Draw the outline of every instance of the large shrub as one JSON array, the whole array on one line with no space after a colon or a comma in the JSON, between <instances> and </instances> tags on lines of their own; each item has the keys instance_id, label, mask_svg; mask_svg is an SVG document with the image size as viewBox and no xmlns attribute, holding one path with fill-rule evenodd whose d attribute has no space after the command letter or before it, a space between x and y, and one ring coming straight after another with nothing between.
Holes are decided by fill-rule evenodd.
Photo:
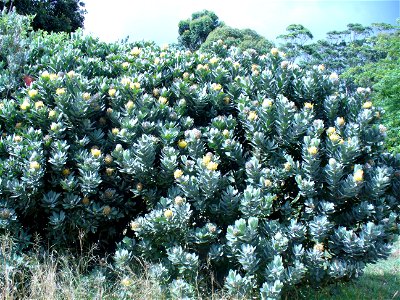
<instances>
[{"instance_id":1,"label":"large shrub","mask_svg":"<svg viewBox=\"0 0 400 300\"><path fill-rule=\"evenodd\" d=\"M384 153L385 128L380 125L381 110L370 103L368 91L361 89L354 96L345 93L336 74L330 74L322 65L306 70L286 61L284 55L274 48L269 54L260 56L255 52L242 52L216 43L214 53L184 52L148 44L106 44L78 33L70 37L64 35L34 36L27 59L33 82L0 102L0 123L2 134L0 141L0 223L2 231L10 231L29 242L29 235L38 232L52 244L70 247L77 243L96 242L105 245L122 240L115 255L116 266L123 269L134 263L137 256L151 264L151 274L161 282L168 297L191 298L215 282L223 285L231 295L248 298L276 299L298 285L318 285L359 277L366 264L388 256L395 234L399 232L400 159Z\"/></svg>"}]
</instances>

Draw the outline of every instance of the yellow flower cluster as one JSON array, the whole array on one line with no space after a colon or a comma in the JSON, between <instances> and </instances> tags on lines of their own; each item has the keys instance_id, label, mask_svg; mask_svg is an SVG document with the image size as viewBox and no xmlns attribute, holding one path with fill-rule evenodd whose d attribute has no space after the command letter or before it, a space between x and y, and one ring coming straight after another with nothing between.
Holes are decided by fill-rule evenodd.
<instances>
[{"instance_id":1,"label":"yellow flower cluster","mask_svg":"<svg viewBox=\"0 0 400 300\"><path fill-rule=\"evenodd\" d=\"M30 90L28 92L29 97L32 98L36 97L38 94L38 90L34 89Z\"/></svg>"},{"instance_id":2,"label":"yellow flower cluster","mask_svg":"<svg viewBox=\"0 0 400 300\"><path fill-rule=\"evenodd\" d=\"M184 149L187 147L187 143L186 140L182 139L180 140L179 140L178 144L179 148Z\"/></svg>"},{"instance_id":3,"label":"yellow flower cluster","mask_svg":"<svg viewBox=\"0 0 400 300\"><path fill-rule=\"evenodd\" d=\"M133 101L131 100L129 100L125 105L125 106L127 110L131 110L133 109L135 105Z\"/></svg>"},{"instance_id":4,"label":"yellow flower cluster","mask_svg":"<svg viewBox=\"0 0 400 300\"><path fill-rule=\"evenodd\" d=\"M362 169L357 170L354 174L353 177L353 178L355 182L362 182L364 179L364 173Z\"/></svg>"},{"instance_id":5,"label":"yellow flower cluster","mask_svg":"<svg viewBox=\"0 0 400 300\"><path fill-rule=\"evenodd\" d=\"M65 88L57 88L56 93L57 95L61 95L65 94L66 90L65 92Z\"/></svg>"},{"instance_id":6,"label":"yellow flower cluster","mask_svg":"<svg viewBox=\"0 0 400 300\"><path fill-rule=\"evenodd\" d=\"M132 52L130 52L132 56L136 56L140 55L141 51L141 49L137 47L135 47L130 51Z\"/></svg>"},{"instance_id":7,"label":"yellow flower cluster","mask_svg":"<svg viewBox=\"0 0 400 300\"><path fill-rule=\"evenodd\" d=\"M160 96L158 100L159 102L159 103L164 105L168 103L168 99L165 97L161 96L161 98Z\"/></svg>"},{"instance_id":8,"label":"yellow flower cluster","mask_svg":"<svg viewBox=\"0 0 400 300\"><path fill-rule=\"evenodd\" d=\"M174 174L174 178L176 179L180 179L178 178L182 177L183 173L183 171L179 169L178 169L176 170L175 170Z\"/></svg>"},{"instance_id":9,"label":"yellow flower cluster","mask_svg":"<svg viewBox=\"0 0 400 300\"><path fill-rule=\"evenodd\" d=\"M253 121L257 119L258 117L257 113L254 111L250 111L248 114L248 120Z\"/></svg>"},{"instance_id":10,"label":"yellow flower cluster","mask_svg":"<svg viewBox=\"0 0 400 300\"><path fill-rule=\"evenodd\" d=\"M83 99L87 101L88 100L91 98L91 94L87 92L85 92L85 94L84 92L82 96L83 98Z\"/></svg>"},{"instance_id":11,"label":"yellow flower cluster","mask_svg":"<svg viewBox=\"0 0 400 300\"><path fill-rule=\"evenodd\" d=\"M109 89L108 93L110 97L114 97L116 93L116 89L112 88L110 89Z\"/></svg>"},{"instance_id":12,"label":"yellow flower cluster","mask_svg":"<svg viewBox=\"0 0 400 300\"><path fill-rule=\"evenodd\" d=\"M221 84L213 83L211 86L211 87L214 91L218 91L222 90L222 86Z\"/></svg>"},{"instance_id":13,"label":"yellow flower cluster","mask_svg":"<svg viewBox=\"0 0 400 300\"><path fill-rule=\"evenodd\" d=\"M368 109L372 108L372 102L370 101L368 101L364 103L363 106L364 109Z\"/></svg>"},{"instance_id":14,"label":"yellow flower cluster","mask_svg":"<svg viewBox=\"0 0 400 300\"><path fill-rule=\"evenodd\" d=\"M169 219L173 217L173 213L172 210L168 209L166 211L165 209L164 216L168 219Z\"/></svg>"},{"instance_id":15,"label":"yellow flower cluster","mask_svg":"<svg viewBox=\"0 0 400 300\"><path fill-rule=\"evenodd\" d=\"M318 148L316 146L312 146L307 149L307 150L310 155L315 156L318 152Z\"/></svg>"},{"instance_id":16,"label":"yellow flower cluster","mask_svg":"<svg viewBox=\"0 0 400 300\"><path fill-rule=\"evenodd\" d=\"M30 103L26 98L24 101L20 106L21 110L28 110L26 109L30 108Z\"/></svg>"},{"instance_id":17,"label":"yellow flower cluster","mask_svg":"<svg viewBox=\"0 0 400 300\"><path fill-rule=\"evenodd\" d=\"M101 150L94 148L92 148L91 151L92 156L96 158L100 157L101 155Z\"/></svg>"},{"instance_id":18,"label":"yellow flower cluster","mask_svg":"<svg viewBox=\"0 0 400 300\"><path fill-rule=\"evenodd\" d=\"M45 107L44 106L44 105L43 101L39 101L35 102L35 108L38 109Z\"/></svg>"},{"instance_id":19,"label":"yellow flower cluster","mask_svg":"<svg viewBox=\"0 0 400 300\"><path fill-rule=\"evenodd\" d=\"M310 110L313 109L313 104L308 102L307 101L304 105L305 108Z\"/></svg>"},{"instance_id":20,"label":"yellow flower cluster","mask_svg":"<svg viewBox=\"0 0 400 300\"><path fill-rule=\"evenodd\" d=\"M40 169L40 164L36 161L31 161L30 164L30 169L36 171Z\"/></svg>"}]
</instances>

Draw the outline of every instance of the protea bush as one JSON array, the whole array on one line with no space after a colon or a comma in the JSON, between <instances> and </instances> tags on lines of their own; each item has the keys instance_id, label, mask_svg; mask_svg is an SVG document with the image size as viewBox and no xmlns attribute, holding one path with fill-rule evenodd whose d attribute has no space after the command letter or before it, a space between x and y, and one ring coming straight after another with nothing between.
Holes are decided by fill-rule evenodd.
<instances>
[{"instance_id":1,"label":"protea bush","mask_svg":"<svg viewBox=\"0 0 400 300\"><path fill-rule=\"evenodd\" d=\"M399 231L400 159L386 153L384 147L385 129L380 123L383 112L370 101L368 89L359 89L355 95L342 90L339 77L320 65L305 70L285 60L285 55L274 48L262 55L250 50L226 49L222 42L217 42L210 53L191 52L145 43L103 43L79 33L72 35L45 35L38 33L28 36L26 71L33 81L24 83L9 96L1 100L0 109L1 138L0 143L0 229L14 234L23 242L29 242L30 234L39 233L50 243L62 247L75 247L77 241L108 246L118 244L114 257L116 266L122 270L137 262L137 258L149 263L151 273L161 284L167 297L182 299L194 297L214 284L223 287L232 296L246 298L278 299L295 287L307 285L318 286L361 276L365 266L389 255L394 238Z\"/></svg>"}]
</instances>

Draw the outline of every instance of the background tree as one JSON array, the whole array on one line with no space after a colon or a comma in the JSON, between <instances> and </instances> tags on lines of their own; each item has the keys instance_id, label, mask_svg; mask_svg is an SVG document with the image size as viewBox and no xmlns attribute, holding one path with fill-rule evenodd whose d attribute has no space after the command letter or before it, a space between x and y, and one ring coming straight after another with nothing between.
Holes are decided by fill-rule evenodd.
<instances>
[{"instance_id":1,"label":"background tree","mask_svg":"<svg viewBox=\"0 0 400 300\"><path fill-rule=\"evenodd\" d=\"M303 54L303 48L305 44L309 41L313 39L313 36L310 30L300 24L290 24L286 29L286 34L279 35L277 38L283 41L282 48L286 53L288 58L293 60L293 59L301 57Z\"/></svg>"},{"instance_id":2,"label":"background tree","mask_svg":"<svg viewBox=\"0 0 400 300\"><path fill-rule=\"evenodd\" d=\"M222 25L218 17L214 12L206 10L201 11L193 13L190 19L180 21L178 27L179 37L178 39L180 44L187 48L191 50L197 50L206 39L211 32L218 27Z\"/></svg>"},{"instance_id":3,"label":"background tree","mask_svg":"<svg viewBox=\"0 0 400 300\"><path fill-rule=\"evenodd\" d=\"M256 31L249 29L238 29L227 26L221 26L212 31L208 36L205 42L201 45L200 49L205 50L210 48L213 44L219 40L223 40L225 45L229 46L234 46L239 48L243 51L250 48L255 50L261 53L269 51L274 45L273 43L257 33Z\"/></svg>"},{"instance_id":4,"label":"background tree","mask_svg":"<svg viewBox=\"0 0 400 300\"><path fill-rule=\"evenodd\" d=\"M86 13L83 2L79 0L15 0L11 1L5 1L0 4L0 9L6 8L10 9L14 7L19 14L26 15L35 15L32 24L33 30L41 29L50 32L72 32L79 28L82 28L84 24L84 14Z\"/></svg>"}]
</instances>

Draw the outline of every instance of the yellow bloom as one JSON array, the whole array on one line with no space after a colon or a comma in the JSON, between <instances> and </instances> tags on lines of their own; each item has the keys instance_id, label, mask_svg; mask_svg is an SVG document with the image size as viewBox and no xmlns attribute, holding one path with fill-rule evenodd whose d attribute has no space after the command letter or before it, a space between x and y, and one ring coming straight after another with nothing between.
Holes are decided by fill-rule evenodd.
<instances>
[{"instance_id":1,"label":"yellow bloom","mask_svg":"<svg viewBox=\"0 0 400 300\"><path fill-rule=\"evenodd\" d=\"M304 105L304 107L307 109L311 109L309 110L313 109L313 104L308 102L307 101Z\"/></svg>"},{"instance_id":2,"label":"yellow bloom","mask_svg":"<svg viewBox=\"0 0 400 300\"><path fill-rule=\"evenodd\" d=\"M368 101L364 103L363 106L364 109L370 109L372 106L372 102L370 101Z\"/></svg>"},{"instance_id":3,"label":"yellow bloom","mask_svg":"<svg viewBox=\"0 0 400 300\"><path fill-rule=\"evenodd\" d=\"M56 111L54 110L50 110L48 115L50 119L52 119L56 117Z\"/></svg>"},{"instance_id":4,"label":"yellow bloom","mask_svg":"<svg viewBox=\"0 0 400 300\"><path fill-rule=\"evenodd\" d=\"M143 189L143 185L140 181L138 184L137 182L136 189L137 191L141 192Z\"/></svg>"},{"instance_id":5,"label":"yellow bloom","mask_svg":"<svg viewBox=\"0 0 400 300\"><path fill-rule=\"evenodd\" d=\"M290 163L288 162L287 161L284 165L285 172L286 171L290 171L292 167Z\"/></svg>"},{"instance_id":6,"label":"yellow bloom","mask_svg":"<svg viewBox=\"0 0 400 300\"><path fill-rule=\"evenodd\" d=\"M211 157L212 159L211 155L207 155L203 156L203 157L202 161L204 165L208 165L211 161Z\"/></svg>"},{"instance_id":7,"label":"yellow bloom","mask_svg":"<svg viewBox=\"0 0 400 300\"><path fill-rule=\"evenodd\" d=\"M38 109L45 107L44 106L44 105L43 101L39 101L35 102L35 108Z\"/></svg>"},{"instance_id":8,"label":"yellow bloom","mask_svg":"<svg viewBox=\"0 0 400 300\"><path fill-rule=\"evenodd\" d=\"M324 252L324 244L320 243L316 243L318 244L315 244L313 248L315 248L313 249L320 252Z\"/></svg>"},{"instance_id":9,"label":"yellow bloom","mask_svg":"<svg viewBox=\"0 0 400 300\"><path fill-rule=\"evenodd\" d=\"M140 89L141 86L139 82L132 82L134 83L130 83L130 88L133 89Z\"/></svg>"},{"instance_id":10,"label":"yellow bloom","mask_svg":"<svg viewBox=\"0 0 400 300\"><path fill-rule=\"evenodd\" d=\"M318 67L319 72L320 71L324 71L325 69L325 65L324 64L320 64Z\"/></svg>"},{"instance_id":11,"label":"yellow bloom","mask_svg":"<svg viewBox=\"0 0 400 300\"><path fill-rule=\"evenodd\" d=\"M219 163L214 162L210 161L212 162L209 162L206 166L207 169L213 171L217 170L218 164Z\"/></svg>"},{"instance_id":12,"label":"yellow bloom","mask_svg":"<svg viewBox=\"0 0 400 300\"><path fill-rule=\"evenodd\" d=\"M268 108L272 106L273 104L273 100L269 99L264 99L262 105L263 108Z\"/></svg>"},{"instance_id":13,"label":"yellow bloom","mask_svg":"<svg viewBox=\"0 0 400 300\"><path fill-rule=\"evenodd\" d=\"M140 223L135 221L133 221L130 223L130 227L132 231L137 231L140 227Z\"/></svg>"},{"instance_id":14,"label":"yellow bloom","mask_svg":"<svg viewBox=\"0 0 400 300\"><path fill-rule=\"evenodd\" d=\"M91 94L87 92L85 92L85 94L84 92L82 96L83 98L83 99L87 101L88 100L91 98Z\"/></svg>"},{"instance_id":15,"label":"yellow bloom","mask_svg":"<svg viewBox=\"0 0 400 300\"><path fill-rule=\"evenodd\" d=\"M279 54L279 50L276 48L272 48L270 51L271 54L275 56Z\"/></svg>"},{"instance_id":16,"label":"yellow bloom","mask_svg":"<svg viewBox=\"0 0 400 300\"><path fill-rule=\"evenodd\" d=\"M34 89L30 90L28 92L29 97L32 98L36 97L38 94L38 90Z\"/></svg>"},{"instance_id":17,"label":"yellow bloom","mask_svg":"<svg viewBox=\"0 0 400 300\"><path fill-rule=\"evenodd\" d=\"M312 146L307 149L307 150L309 154L313 156L317 154L318 152L318 148L314 146Z\"/></svg>"},{"instance_id":18,"label":"yellow bloom","mask_svg":"<svg viewBox=\"0 0 400 300\"><path fill-rule=\"evenodd\" d=\"M167 55L166 54L165 52L161 52L160 55L161 58L163 58Z\"/></svg>"},{"instance_id":19,"label":"yellow bloom","mask_svg":"<svg viewBox=\"0 0 400 300\"><path fill-rule=\"evenodd\" d=\"M66 176L70 175L71 171L70 173L70 169L66 168L62 170L62 175Z\"/></svg>"},{"instance_id":20,"label":"yellow bloom","mask_svg":"<svg viewBox=\"0 0 400 300\"><path fill-rule=\"evenodd\" d=\"M152 92L154 96L154 97L158 97L159 95L159 89L158 88L154 88Z\"/></svg>"},{"instance_id":21,"label":"yellow bloom","mask_svg":"<svg viewBox=\"0 0 400 300\"><path fill-rule=\"evenodd\" d=\"M44 71L43 73L42 71L41 78L42 78L46 80L50 79L50 75L48 71Z\"/></svg>"},{"instance_id":22,"label":"yellow bloom","mask_svg":"<svg viewBox=\"0 0 400 300\"><path fill-rule=\"evenodd\" d=\"M328 135L330 135L336 132L336 129L333 127L329 127L326 132L327 132Z\"/></svg>"},{"instance_id":23,"label":"yellow bloom","mask_svg":"<svg viewBox=\"0 0 400 300\"><path fill-rule=\"evenodd\" d=\"M189 78L190 74L188 72L184 72L182 76L184 78L182 79L186 79Z\"/></svg>"},{"instance_id":24,"label":"yellow bloom","mask_svg":"<svg viewBox=\"0 0 400 300\"><path fill-rule=\"evenodd\" d=\"M92 147L91 152L92 156L96 158L100 157L101 153L101 150L93 148Z\"/></svg>"},{"instance_id":25,"label":"yellow bloom","mask_svg":"<svg viewBox=\"0 0 400 300\"><path fill-rule=\"evenodd\" d=\"M229 135L229 130L225 129L225 131L224 129L222 133L224 137L228 137Z\"/></svg>"},{"instance_id":26,"label":"yellow bloom","mask_svg":"<svg viewBox=\"0 0 400 300\"><path fill-rule=\"evenodd\" d=\"M20 106L21 110L27 110L30 106L30 104L28 100L24 100L24 101Z\"/></svg>"},{"instance_id":27,"label":"yellow bloom","mask_svg":"<svg viewBox=\"0 0 400 300\"><path fill-rule=\"evenodd\" d=\"M340 140L341 139L339 135L336 133L334 133L329 136L329 137L332 142L336 142Z\"/></svg>"},{"instance_id":28,"label":"yellow bloom","mask_svg":"<svg viewBox=\"0 0 400 300\"><path fill-rule=\"evenodd\" d=\"M238 68L240 67L240 63L238 62L234 62L233 65L233 67L237 69Z\"/></svg>"},{"instance_id":29,"label":"yellow bloom","mask_svg":"<svg viewBox=\"0 0 400 300\"><path fill-rule=\"evenodd\" d=\"M179 169L177 169L174 173L174 177L175 179L179 179L183 174L183 171Z\"/></svg>"},{"instance_id":30,"label":"yellow bloom","mask_svg":"<svg viewBox=\"0 0 400 300\"><path fill-rule=\"evenodd\" d=\"M162 96L158 98L158 100L160 104L167 104L168 103L168 99Z\"/></svg>"},{"instance_id":31,"label":"yellow bloom","mask_svg":"<svg viewBox=\"0 0 400 300\"><path fill-rule=\"evenodd\" d=\"M57 130L61 127L60 126L58 123L52 122L50 128L52 131L59 131Z\"/></svg>"},{"instance_id":32,"label":"yellow bloom","mask_svg":"<svg viewBox=\"0 0 400 300\"><path fill-rule=\"evenodd\" d=\"M248 115L248 120L253 121L257 119L258 117L257 113L254 111L250 111Z\"/></svg>"},{"instance_id":33,"label":"yellow bloom","mask_svg":"<svg viewBox=\"0 0 400 300\"><path fill-rule=\"evenodd\" d=\"M168 50L169 46L168 44L163 44L160 49L163 51L164 51Z\"/></svg>"},{"instance_id":34,"label":"yellow bloom","mask_svg":"<svg viewBox=\"0 0 400 300\"><path fill-rule=\"evenodd\" d=\"M90 202L89 198L88 197L84 197L82 200L82 202L84 205L88 205Z\"/></svg>"},{"instance_id":35,"label":"yellow bloom","mask_svg":"<svg viewBox=\"0 0 400 300\"><path fill-rule=\"evenodd\" d=\"M345 123L345 121L343 117L338 117L336 120L336 121L339 126L343 126Z\"/></svg>"},{"instance_id":36,"label":"yellow bloom","mask_svg":"<svg viewBox=\"0 0 400 300\"><path fill-rule=\"evenodd\" d=\"M273 186L272 185L272 184L271 180L267 179L264 181L264 185L267 187Z\"/></svg>"},{"instance_id":37,"label":"yellow bloom","mask_svg":"<svg viewBox=\"0 0 400 300\"><path fill-rule=\"evenodd\" d=\"M130 52L132 56L136 56L140 55L141 51L141 49L137 47L135 47L130 51L132 52Z\"/></svg>"},{"instance_id":38,"label":"yellow bloom","mask_svg":"<svg viewBox=\"0 0 400 300\"><path fill-rule=\"evenodd\" d=\"M219 59L216 57L214 57L210 59L210 64L214 64L218 62Z\"/></svg>"},{"instance_id":39,"label":"yellow bloom","mask_svg":"<svg viewBox=\"0 0 400 300\"><path fill-rule=\"evenodd\" d=\"M103 213L106 217L107 216L111 213L111 209L112 210L110 206L106 205L103 209Z\"/></svg>"},{"instance_id":40,"label":"yellow bloom","mask_svg":"<svg viewBox=\"0 0 400 300\"><path fill-rule=\"evenodd\" d=\"M168 219L172 218L173 217L173 213L172 210L168 209L164 212L164 216Z\"/></svg>"},{"instance_id":41,"label":"yellow bloom","mask_svg":"<svg viewBox=\"0 0 400 300\"><path fill-rule=\"evenodd\" d=\"M187 147L187 143L184 139L180 139L182 140L179 140L178 144L179 148L183 149Z\"/></svg>"},{"instance_id":42,"label":"yellow bloom","mask_svg":"<svg viewBox=\"0 0 400 300\"><path fill-rule=\"evenodd\" d=\"M219 84L213 83L211 86L214 91L220 91L222 88L221 84Z\"/></svg>"},{"instance_id":43,"label":"yellow bloom","mask_svg":"<svg viewBox=\"0 0 400 300\"><path fill-rule=\"evenodd\" d=\"M40 169L40 165L37 161L34 161L30 162L30 169L34 170L36 171Z\"/></svg>"},{"instance_id":44,"label":"yellow bloom","mask_svg":"<svg viewBox=\"0 0 400 300\"><path fill-rule=\"evenodd\" d=\"M114 97L116 93L116 89L112 88L110 89L109 89L108 93L110 97Z\"/></svg>"},{"instance_id":45,"label":"yellow bloom","mask_svg":"<svg viewBox=\"0 0 400 300\"><path fill-rule=\"evenodd\" d=\"M230 102L230 98L227 96L223 98L225 104L229 104Z\"/></svg>"},{"instance_id":46,"label":"yellow bloom","mask_svg":"<svg viewBox=\"0 0 400 300\"><path fill-rule=\"evenodd\" d=\"M174 203L179 206L183 204L184 203L184 199L180 196L177 196L176 198L175 196Z\"/></svg>"},{"instance_id":47,"label":"yellow bloom","mask_svg":"<svg viewBox=\"0 0 400 300\"><path fill-rule=\"evenodd\" d=\"M107 165L111 164L113 161L113 159L111 155L109 154L107 154L104 160Z\"/></svg>"},{"instance_id":48,"label":"yellow bloom","mask_svg":"<svg viewBox=\"0 0 400 300\"><path fill-rule=\"evenodd\" d=\"M75 76L75 72L72 70L68 72L67 75L70 79L71 78Z\"/></svg>"},{"instance_id":49,"label":"yellow bloom","mask_svg":"<svg viewBox=\"0 0 400 300\"><path fill-rule=\"evenodd\" d=\"M106 174L109 176L111 176L113 173L115 169L113 168L106 168Z\"/></svg>"},{"instance_id":50,"label":"yellow bloom","mask_svg":"<svg viewBox=\"0 0 400 300\"><path fill-rule=\"evenodd\" d=\"M65 94L65 88L57 88L56 93L57 95L61 95Z\"/></svg>"},{"instance_id":51,"label":"yellow bloom","mask_svg":"<svg viewBox=\"0 0 400 300\"><path fill-rule=\"evenodd\" d=\"M130 63L128 62L123 62L122 65L123 68L125 69L129 67Z\"/></svg>"},{"instance_id":52,"label":"yellow bloom","mask_svg":"<svg viewBox=\"0 0 400 300\"><path fill-rule=\"evenodd\" d=\"M121 84L125 86L131 83L131 80L128 78L125 77L121 79Z\"/></svg>"},{"instance_id":53,"label":"yellow bloom","mask_svg":"<svg viewBox=\"0 0 400 300\"><path fill-rule=\"evenodd\" d=\"M59 77L57 76L59 75L52 73L49 75L50 80L54 81L55 80Z\"/></svg>"},{"instance_id":54,"label":"yellow bloom","mask_svg":"<svg viewBox=\"0 0 400 300\"><path fill-rule=\"evenodd\" d=\"M156 64L156 65L160 63L160 60L157 56L154 60L154 64Z\"/></svg>"},{"instance_id":55,"label":"yellow bloom","mask_svg":"<svg viewBox=\"0 0 400 300\"><path fill-rule=\"evenodd\" d=\"M117 135L120 131L118 128L112 128L112 134Z\"/></svg>"},{"instance_id":56,"label":"yellow bloom","mask_svg":"<svg viewBox=\"0 0 400 300\"><path fill-rule=\"evenodd\" d=\"M337 83L339 81L339 77L337 73L334 73L330 74L329 78L333 83Z\"/></svg>"},{"instance_id":57,"label":"yellow bloom","mask_svg":"<svg viewBox=\"0 0 400 300\"><path fill-rule=\"evenodd\" d=\"M364 178L363 177L364 173L362 169L357 170L354 174L353 177L353 178L355 182L359 182L363 181Z\"/></svg>"},{"instance_id":58,"label":"yellow bloom","mask_svg":"<svg viewBox=\"0 0 400 300\"><path fill-rule=\"evenodd\" d=\"M133 109L135 105L133 101L131 100L129 100L126 104L125 106L127 110L131 110Z\"/></svg>"},{"instance_id":59,"label":"yellow bloom","mask_svg":"<svg viewBox=\"0 0 400 300\"><path fill-rule=\"evenodd\" d=\"M18 135L16 135L13 137L13 141L16 142L21 142L22 141L22 137Z\"/></svg>"},{"instance_id":60,"label":"yellow bloom","mask_svg":"<svg viewBox=\"0 0 400 300\"><path fill-rule=\"evenodd\" d=\"M22 127L22 123L21 122L17 122L19 123L16 123L15 128L18 129Z\"/></svg>"}]
</instances>

